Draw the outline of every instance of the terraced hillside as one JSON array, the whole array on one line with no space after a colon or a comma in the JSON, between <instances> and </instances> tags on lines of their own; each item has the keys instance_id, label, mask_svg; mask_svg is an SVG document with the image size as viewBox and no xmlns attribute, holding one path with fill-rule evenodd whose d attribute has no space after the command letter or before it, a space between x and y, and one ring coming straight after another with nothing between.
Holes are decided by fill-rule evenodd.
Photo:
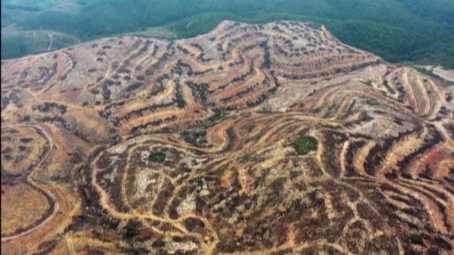
<instances>
[{"instance_id":1,"label":"terraced hillside","mask_svg":"<svg viewBox=\"0 0 454 255\"><path fill-rule=\"evenodd\" d=\"M50 53L5 61L1 63L2 163L2 202L12 206L2 210L2 254L321 254L428 254L452 254L454 246L454 121L453 82L437 80L408 67L399 67L386 63L379 57L341 43L324 28L316 30L302 23L284 21L259 25L225 21L208 34L189 39L170 41L130 36L104 39Z\"/></svg>"}]
</instances>

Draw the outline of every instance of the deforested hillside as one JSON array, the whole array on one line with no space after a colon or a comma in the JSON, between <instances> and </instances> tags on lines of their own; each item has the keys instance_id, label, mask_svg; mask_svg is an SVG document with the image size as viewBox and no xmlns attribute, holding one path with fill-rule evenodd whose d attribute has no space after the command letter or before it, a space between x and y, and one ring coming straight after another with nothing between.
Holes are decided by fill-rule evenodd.
<instances>
[{"instance_id":1,"label":"deforested hillside","mask_svg":"<svg viewBox=\"0 0 454 255\"><path fill-rule=\"evenodd\" d=\"M379 56L341 42L325 26L315 30L306 23L283 21L256 25L225 20L209 33L186 39L166 40L135 36L110 37L43 54L1 61L1 98L2 254L381 254L451 254L454 250L454 111L452 70L440 67L429 69L436 73L425 74L424 67L411 68L390 64Z\"/></svg>"}]
</instances>

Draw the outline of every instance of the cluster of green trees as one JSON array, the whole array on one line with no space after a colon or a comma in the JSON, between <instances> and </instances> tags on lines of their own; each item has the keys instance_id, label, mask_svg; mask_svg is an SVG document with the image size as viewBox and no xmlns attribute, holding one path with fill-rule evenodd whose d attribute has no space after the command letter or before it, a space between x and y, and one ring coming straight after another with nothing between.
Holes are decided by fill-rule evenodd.
<instances>
[{"instance_id":1,"label":"cluster of green trees","mask_svg":"<svg viewBox=\"0 0 454 255\"><path fill-rule=\"evenodd\" d=\"M1 32L1 53L2 59L15 58L27 55L32 53L36 54L48 51L62 48L79 43L81 41L76 37L60 33L55 33L51 31L40 31L28 31L6 32ZM53 33L52 45L50 40L49 33Z\"/></svg>"},{"instance_id":2,"label":"cluster of green trees","mask_svg":"<svg viewBox=\"0 0 454 255\"><path fill-rule=\"evenodd\" d=\"M392 62L411 61L438 64L454 68L454 1L449 0L428 1L424 0L261 0L135 0L84 0L78 2L83 5L81 12L74 14L48 11L32 16L17 23L22 30L55 30L76 36L85 41L103 37L145 30L150 27L164 27L177 33L180 38L193 36L207 32L218 24L221 20L228 19L257 23L286 19L305 21L311 21L315 24L324 24L333 34L346 43L375 53ZM190 27L185 26L192 21Z\"/></svg>"},{"instance_id":3,"label":"cluster of green trees","mask_svg":"<svg viewBox=\"0 0 454 255\"><path fill-rule=\"evenodd\" d=\"M21 43L17 40L17 37L3 37L2 35L1 42L1 53L2 59L6 58L10 58L19 57L29 54L29 50L26 46L25 44Z\"/></svg>"},{"instance_id":4,"label":"cluster of green trees","mask_svg":"<svg viewBox=\"0 0 454 255\"><path fill-rule=\"evenodd\" d=\"M148 160L154 162L158 162L160 163L164 161L165 159L165 154L161 152L154 152L149 154Z\"/></svg>"},{"instance_id":5,"label":"cluster of green trees","mask_svg":"<svg viewBox=\"0 0 454 255\"><path fill-rule=\"evenodd\" d=\"M314 137L308 136L306 137L302 137L296 140L293 144L294 147L298 155L304 155L310 152L310 151L314 151L317 150L317 141Z\"/></svg>"}]
</instances>

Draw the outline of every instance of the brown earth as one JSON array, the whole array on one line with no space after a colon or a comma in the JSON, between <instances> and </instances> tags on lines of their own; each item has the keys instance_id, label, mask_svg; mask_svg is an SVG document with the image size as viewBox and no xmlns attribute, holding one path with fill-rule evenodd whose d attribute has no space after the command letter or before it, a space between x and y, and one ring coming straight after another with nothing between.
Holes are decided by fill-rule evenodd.
<instances>
[{"instance_id":1,"label":"brown earth","mask_svg":"<svg viewBox=\"0 0 454 255\"><path fill-rule=\"evenodd\" d=\"M29 184L49 198L42 200L38 194L21 210L35 210L33 215L5 213L10 222L24 221L19 225L3 225L4 214L2 208L2 254L321 254L452 254L454 246L454 117L453 86L422 74L408 67L399 67L385 62L379 57L341 43L323 27L319 31L301 23L287 21L256 25L225 21L208 34L188 39L170 41L132 36L108 38L49 53L1 62L1 95L2 131L2 199L16 207L25 206L13 200L26 198L8 186L16 183ZM303 135L315 138L318 148L305 155L296 153L293 142ZM33 137L26 145L34 149L20 150L17 140ZM165 155L162 161L149 160L157 155ZM56 214L41 212L50 208L57 208ZM18 130L13 136L4 132L12 129ZM424 235L420 243L417 239L419 233Z\"/></svg>"}]
</instances>

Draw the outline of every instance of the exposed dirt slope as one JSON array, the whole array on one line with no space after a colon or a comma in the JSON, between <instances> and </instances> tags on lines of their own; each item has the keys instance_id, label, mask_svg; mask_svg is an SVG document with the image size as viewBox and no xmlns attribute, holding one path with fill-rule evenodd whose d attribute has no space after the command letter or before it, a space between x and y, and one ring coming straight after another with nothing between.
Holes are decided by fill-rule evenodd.
<instances>
[{"instance_id":1,"label":"exposed dirt slope","mask_svg":"<svg viewBox=\"0 0 454 255\"><path fill-rule=\"evenodd\" d=\"M36 213L26 220L27 226L10 224L7 229L2 228L2 254L42 252L48 254L318 254L323 251L328 254L451 254L454 250L454 118L453 87L406 67L399 67L386 63L379 57L341 43L324 28L317 30L300 23L287 21L256 25L225 21L208 34L189 39L170 41L131 36L103 39L50 53L2 62L1 93L2 124L10 128L2 132L2 201L15 192L3 192L4 188L31 182L44 193L53 194L55 200L36 197ZM13 139L27 138L24 125L36 133L30 142L37 150L22 150L12 145ZM295 143L306 144L313 138L317 148L304 155L298 155ZM13 137L6 132L12 129L22 130ZM10 137L9 146L3 144L3 135ZM24 214L17 214L16 222L21 221ZM56 215L48 212L57 207Z\"/></svg>"}]
</instances>

